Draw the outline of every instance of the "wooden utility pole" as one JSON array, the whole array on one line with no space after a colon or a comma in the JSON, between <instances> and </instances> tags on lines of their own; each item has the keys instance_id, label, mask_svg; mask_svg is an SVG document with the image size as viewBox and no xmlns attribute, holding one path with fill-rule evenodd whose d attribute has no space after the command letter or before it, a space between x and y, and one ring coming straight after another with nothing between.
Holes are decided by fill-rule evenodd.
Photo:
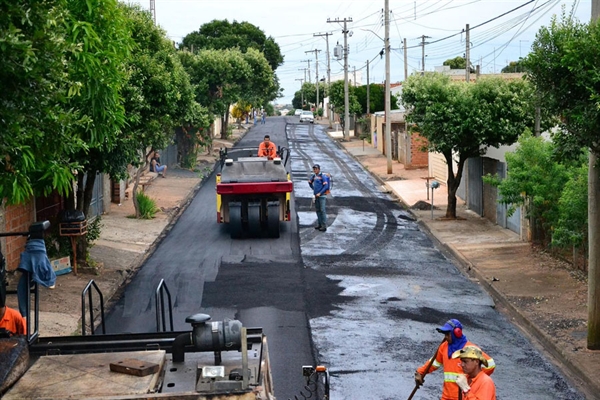
<instances>
[{"instance_id":1,"label":"wooden utility pole","mask_svg":"<svg viewBox=\"0 0 600 400\"><path fill-rule=\"evenodd\" d=\"M470 31L469 24L466 24L465 34L466 42L466 58L465 62L466 62L465 74L466 82L470 82Z\"/></svg>"},{"instance_id":2,"label":"wooden utility pole","mask_svg":"<svg viewBox=\"0 0 600 400\"><path fill-rule=\"evenodd\" d=\"M370 90L369 71L369 60L367 60L366 70L367 88L366 93L367 97L366 104L366 112L368 116L370 113Z\"/></svg>"},{"instance_id":3,"label":"wooden utility pole","mask_svg":"<svg viewBox=\"0 0 600 400\"><path fill-rule=\"evenodd\" d=\"M153 18L154 24L156 24L156 11L155 0L150 0L150 12Z\"/></svg>"},{"instance_id":4,"label":"wooden utility pole","mask_svg":"<svg viewBox=\"0 0 600 400\"><path fill-rule=\"evenodd\" d=\"M333 34L331 33L327 33L323 34L315 34L312 36L325 36L326 41L326 45L327 67L327 84L328 92L330 91L330 71L331 73L330 64L330 57L329 46L328 37ZM331 111L331 107L329 107L328 111L327 111L329 123L329 128L332 129L333 115ZM329 98L330 98L330 93L328 93ZM328 103L331 104L331 102Z\"/></svg>"},{"instance_id":5,"label":"wooden utility pole","mask_svg":"<svg viewBox=\"0 0 600 400\"><path fill-rule=\"evenodd\" d=\"M307 60L303 60L300 62L307 62L308 64L308 69L307 67L308 74L308 78L307 82L311 82L311 78L310 73L311 72L310 67L310 62L313 60L308 59Z\"/></svg>"},{"instance_id":6,"label":"wooden utility pole","mask_svg":"<svg viewBox=\"0 0 600 400\"><path fill-rule=\"evenodd\" d=\"M300 78L294 80L302 82L301 83L301 109L303 109L304 105L303 88L304 79Z\"/></svg>"},{"instance_id":7,"label":"wooden utility pole","mask_svg":"<svg viewBox=\"0 0 600 400\"><path fill-rule=\"evenodd\" d=\"M389 0L385 0L385 54L385 108L385 141L387 161L387 174L392 174L392 156L391 133L391 120L390 111L391 107L390 84L390 53L389 28L390 21L389 20Z\"/></svg>"},{"instance_id":8,"label":"wooden utility pole","mask_svg":"<svg viewBox=\"0 0 600 400\"><path fill-rule=\"evenodd\" d=\"M306 74L307 70L306 68L297 69L300 71L304 71L304 80L303 78L304 82L308 81L306 79Z\"/></svg>"},{"instance_id":9,"label":"wooden utility pole","mask_svg":"<svg viewBox=\"0 0 600 400\"><path fill-rule=\"evenodd\" d=\"M421 36L421 37L422 41L421 44L422 48L422 52L421 75L424 75L425 69L425 45L429 43L424 40L431 37L424 35Z\"/></svg>"},{"instance_id":10,"label":"wooden utility pole","mask_svg":"<svg viewBox=\"0 0 600 400\"><path fill-rule=\"evenodd\" d=\"M305 53L310 53L314 52L315 54L316 64L315 62L316 70L316 106L315 113L317 114L317 118L318 118L319 98L319 88L318 67L318 53L322 50L319 50L315 49L310 51L305 51Z\"/></svg>"},{"instance_id":11,"label":"wooden utility pole","mask_svg":"<svg viewBox=\"0 0 600 400\"><path fill-rule=\"evenodd\" d=\"M408 70L407 51L407 40L408 39L404 38L403 44L404 50L404 81L406 81L408 77Z\"/></svg>"},{"instance_id":12,"label":"wooden utility pole","mask_svg":"<svg viewBox=\"0 0 600 400\"><path fill-rule=\"evenodd\" d=\"M600 231L600 198L599 194L600 188L600 176L598 168L598 155L591 149L589 153L588 192L588 241L589 254L588 277L588 315L587 348L593 350L600 350ZM591 19L596 21L600 16L600 0L592 0L591 14Z\"/></svg>"},{"instance_id":13,"label":"wooden utility pole","mask_svg":"<svg viewBox=\"0 0 600 400\"><path fill-rule=\"evenodd\" d=\"M338 23L343 22L344 46L343 50L344 60L344 109L344 140L349 141L349 104L348 81L348 49L347 36L349 32L347 28L347 22L352 22L352 18L345 18L341 20L337 18L334 20L327 19L327 23Z\"/></svg>"}]
</instances>

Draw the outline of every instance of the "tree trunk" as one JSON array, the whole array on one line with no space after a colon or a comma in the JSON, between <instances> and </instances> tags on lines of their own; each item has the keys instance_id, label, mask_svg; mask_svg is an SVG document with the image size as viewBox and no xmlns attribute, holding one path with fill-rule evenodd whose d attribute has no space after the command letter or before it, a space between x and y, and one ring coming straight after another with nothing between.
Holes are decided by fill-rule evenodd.
<instances>
[{"instance_id":1,"label":"tree trunk","mask_svg":"<svg viewBox=\"0 0 600 400\"><path fill-rule=\"evenodd\" d=\"M79 173L78 176L77 199L77 210L84 212L85 219L89 221L89 211L93 195L93 191L96 179L97 173L96 171L88 171L85 173ZM86 235L77 237L76 256L78 264L87 264L88 246Z\"/></svg>"},{"instance_id":2,"label":"tree trunk","mask_svg":"<svg viewBox=\"0 0 600 400\"><path fill-rule=\"evenodd\" d=\"M588 349L595 350L600 350L600 253L600 215L600 198L597 193L600 189L600 175L598 169L598 155L590 151L589 159L588 186L588 239L589 247L588 282L588 324L587 345Z\"/></svg>"},{"instance_id":3,"label":"tree trunk","mask_svg":"<svg viewBox=\"0 0 600 400\"><path fill-rule=\"evenodd\" d=\"M453 169L453 158L451 152L444 152L444 156L447 163L447 175L448 173L447 186L448 193L447 202L448 202L447 207L445 218L452 219L456 219L456 210L457 204L456 193L461 182L464 165L466 160L460 156L457 166L457 172L455 176Z\"/></svg>"},{"instance_id":4,"label":"tree trunk","mask_svg":"<svg viewBox=\"0 0 600 400\"><path fill-rule=\"evenodd\" d=\"M145 171L149 164L149 159L150 155L154 153L154 149L151 149L148 153L144 153L145 155L144 164L137 169L134 180L134 185L132 189L132 199L135 211L136 218L141 218L141 213L139 208L139 204L137 200L137 196L140 178L143 171Z\"/></svg>"},{"instance_id":5,"label":"tree trunk","mask_svg":"<svg viewBox=\"0 0 600 400\"><path fill-rule=\"evenodd\" d=\"M227 139L228 126L229 120L229 109L230 105L228 104L226 108L226 110L222 118L221 137L223 140Z\"/></svg>"}]
</instances>

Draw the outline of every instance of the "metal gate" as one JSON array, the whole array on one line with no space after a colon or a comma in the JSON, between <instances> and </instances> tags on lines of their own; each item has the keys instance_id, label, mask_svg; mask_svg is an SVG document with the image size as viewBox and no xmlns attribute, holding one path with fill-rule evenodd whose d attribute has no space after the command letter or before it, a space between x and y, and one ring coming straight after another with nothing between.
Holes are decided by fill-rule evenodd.
<instances>
[{"instance_id":1,"label":"metal gate","mask_svg":"<svg viewBox=\"0 0 600 400\"><path fill-rule=\"evenodd\" d=\"M500 203L501 198L499 193L498 195L497 210L497 223L501 226L510 230L520 235L521 223L521 208L517 208L516 210L510 217L507 215L508 205ZM506 175L506 164L504 163L498 162L497 167L497 172L498 176L501 180L505 179Z\"/></svg>"},{"instance_id":2,"label":"metal gate","mask_svg":"<svg viewBox=\"0 0 600 400\"><path fill-rule=\"evenodd\" d=\"M483 164L481 157L468 158L468 183L467 204L468 208L477 213L478 215L483 216L483 182L482 180Z\"/></svg>"},{"instance_id":3,"label":"metal gate","mask_svg":"<svg viewBox=\"0 0 600 400\"><path fill-rule=\"evenodd\" d=\"M101 215L104 211L104 203L103 199L104 191L104 177L102 173L98 173L95 180L92 199L90 205L89 211L89 215L86 216L89 221L96 217ZM85 179L87 180L87 176Z\"/></svg>"}]
</instances>

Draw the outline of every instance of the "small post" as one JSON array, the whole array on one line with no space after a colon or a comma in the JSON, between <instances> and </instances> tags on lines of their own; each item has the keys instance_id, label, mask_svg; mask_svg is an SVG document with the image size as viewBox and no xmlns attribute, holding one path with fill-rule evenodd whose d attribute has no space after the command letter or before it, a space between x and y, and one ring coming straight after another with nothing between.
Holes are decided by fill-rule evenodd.
<instances>
[{"instance_id":1,"label":"small post","mask_svg":"<svg viewBox=\"0 0 600 400\"><path fill-rule=\"evenodd\" d=\"M434 217L434 189L432 186L431 191L431 218L433 221Z\"/></svg>"},{"instance_id":2,"label":"small post","mask_svg":"<svg viewBox=\"0 0 600 400\"><path fill-rule=\"evenodd\" d=\"M438 188L440 184L435 180L431 182L431 218L433 221L434 217L434 213L433 215L434 207L434 190Z\"/></svg>"}]
</instances>

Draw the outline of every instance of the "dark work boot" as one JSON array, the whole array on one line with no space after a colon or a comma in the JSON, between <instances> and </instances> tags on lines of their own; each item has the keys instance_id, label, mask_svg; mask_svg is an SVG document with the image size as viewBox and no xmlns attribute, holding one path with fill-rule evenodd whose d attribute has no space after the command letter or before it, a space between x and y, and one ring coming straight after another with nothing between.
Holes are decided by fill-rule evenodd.
<instances>
[{"instance_id":1,"label":"dark work boot","mask_svg":"<svg viewBox=\"0 0 600 400\"><path fill-rule=\"evenodd\" d=\"M322 226L318 228L318 230L323 232L327 231L327 227L326 226Z\"/></svg>"},{"instance_id":2,"label":"dark work boot","mask_svg":"<svg viewBox=\"0 0 600 400\"><path fill-rule=\"evenodd\" d=\"M321 229L321 225L318 225L313 228L319 230Z\"/></svg>"}]
</instances>

